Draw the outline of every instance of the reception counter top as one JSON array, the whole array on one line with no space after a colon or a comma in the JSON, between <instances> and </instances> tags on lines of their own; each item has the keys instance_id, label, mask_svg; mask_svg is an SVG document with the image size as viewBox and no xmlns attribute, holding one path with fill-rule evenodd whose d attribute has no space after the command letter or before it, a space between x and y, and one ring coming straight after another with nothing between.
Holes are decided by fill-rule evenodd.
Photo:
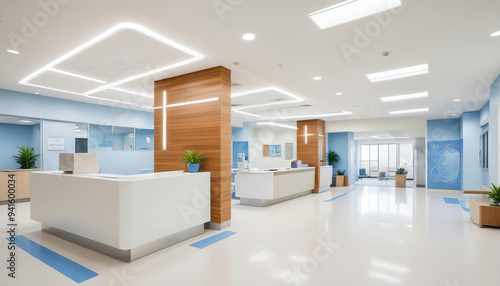
<instances>
[{"instance_id":1,"label":"reception counter top","mask_svg":"<svg viewBox=\"0 0 500 286\"><path fill-rule=\"evenodd\" d=\"M306 167L308 168L284 169L274 169L260 170L240 171L235 179L236 196L240 198L240 204L254 206L266 206L308 194L314 189L314 183L315 167Z\"/></svg>"},{"instance_id":2,"label":"reception counter top","mask_svg":"<svg viewBox=\"0 0 500 286\"><path fill-rule=\"evenodd\" d=\"M210 173L186 173L179 171L126 176L106 174L86 174L72 175L55 172L32 172L31 177L31 218L43 224L43 230L81 245L125 261L131 261L188 238L203 233L205 223L210 221Z\"/></svg>"}]
</instances>

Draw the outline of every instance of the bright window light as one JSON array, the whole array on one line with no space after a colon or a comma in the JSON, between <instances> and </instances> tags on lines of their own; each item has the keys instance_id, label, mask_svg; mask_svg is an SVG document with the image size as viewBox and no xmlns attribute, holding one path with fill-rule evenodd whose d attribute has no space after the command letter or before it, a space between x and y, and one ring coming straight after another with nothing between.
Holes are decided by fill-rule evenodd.
<instances>
[{"instance_id":1,"label":"bright window light","mask_svg":"<svg viewBox=\"0 0 500 286\"><path fill-rule=\"evenodd\" d=\"M284 124L269 122L257 122L257 125L268 125L275 126L283 128L292 129L298 130L298 128L294 126Z\"/></svg>"},{"instance_id":2,"label":"bright window light","mask_svg":"<svg viewBox=\"0 0 500 286\"><path fill-rule=\"evenodd\" d=\"M367 77L372 83L377 82L397 79L415 76L419 75L428 74L429 72L429 68L428 64L421 65L415 66L399 69L392 70L376 73L366 75Z\"/></svg>"},{"instance_id":3,"label":"bright window light","mask_svg":"<svg viewBox=\"0 0 500 286\"><path fill-rule=\"evenodd\" d=\"M405 114L418 113L429 112L429 108L421 108L419 109L412 109L408 110L392 111L388 113L392 115Z\"/></svg>"},{"instance_id":4,"label":"bright window light","mask_svg":"<svg viewBox=\"0 0 500 286\"><path fill-rule=\"evenodd\" d=\"M401 0L348 0L315 12L308 15L314 23L322 30L331 27L366 17L375 14L401 6L402 4Z\"/></svg>"},{"instance_id":5,"label":"bright window light","mask_svg":"<svg viewBox=\"0 0 500 286\"><path fill-rule=\"evenodd\" d=\"M385 103L390 102L395 102L408 100L421 98L425 98L429 96L428 92L422 92L420 93L409 94L403 95L394 96L384 97L380 97L380 100Z\"/></svg>"},{"instance_id":6,"label":"bright window light","mask_svg":"<svg viewBox=\"0 0 500 286\"><path fill-rule=\"evenodd\" d=\"M151 75L201 60L205 57L203 55L182 45L164 37L161 35L134 23L129 23L125 22L117 25L65 54L36 71L20 81L19 84L43 88L72 94L89 96L103 90L112 88L130 81ZM40 75L49 70L53 70L55 66L90 48L94 45L100 42L123 30L132 30L154 39L166 45L181 51L190 55L192 58L180 62L165 66L146 72L139 74L110 83L84 93L80 93L71 91L48 87L39 85L31 84L30 81ZM65 72L66 74L82 78L81 76Z\"/></svg>"}]
</instances>

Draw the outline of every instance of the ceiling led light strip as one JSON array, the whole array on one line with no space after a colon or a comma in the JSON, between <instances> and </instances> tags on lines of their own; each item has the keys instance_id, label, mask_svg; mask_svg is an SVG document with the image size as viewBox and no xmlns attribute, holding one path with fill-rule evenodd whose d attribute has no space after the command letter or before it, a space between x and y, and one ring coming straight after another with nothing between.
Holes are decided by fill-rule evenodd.
<instances>
[{"instance_id":1,"label":"ceiling led light strip","mask_svg":"<svg viewBox=\"0 0 500 286\"><path fill-rule=\"evenodd\" d=\"M293 126L284 124L269 122L257 122L257 125L267 125L279 127L284 128L298 130L298 128Z\"/></svg>"},{"instance_id":2,"label":"ceiling led light strip","mask_svg":"<svg viewBox=\"0 0 500 286\"><path fill-rule=\"evenodd\" d=\"M232 111L245 115L249 116L256 117L260 118L261 116L254 114L241 111L237 110L235 110L233 109Z\"/></svg>"},{"instance_id":3,"label":"ceiling led light strip","mask_svg":"<svg viewBox=\"0 0 500 286\"><path fill-rule=\"evenodd\" d=\"M429 96L429 93L427 92L423 92L419 93L410 94L394 96L384 97L380 97L380 100L385 103L391 102L395 102L407 100L422 98L425 98Z\"/></svg>"},{"instance_id":4,"label":"ceiling led light strip","mask_svg":"<svg viewBox=\"0 0 500 286\"><path fill-rule=\"evenodd\" d=\"M220 98L216 97L218 98L212 98L201 100L186 102L179 103L167 105L162 106L154 107L154 109L158 109L166 107L167 108L169 108L174 107L187 105L194 104L209 102L216 101L220 99Z\"/></svg>"},{"instance_id":5,"label":"ceiling led light strip","mask_svg":"<svg viewBox=\"0 0 500 286\"><path fill-rule=\"evenodd\" d=\"M90 77L80 75L68 72L53 68L50 68L49 71L50 71L62 74L87 80L102 83L106 83L106 81L101 80Z\"/></svg>"},{"instance_id":6,"label":"ceiling led light strip","mask_svg":"<svg viewBox=\"0 0 500 286\"><path fill-rule=\"evenodd\" d=\"M109 89L121 92L135 95L147 98L149 98L153 99L154 97L154 96L137 92L136 91L132 91L121 88L114 87Z\"/></svg>"},{"instance_id":7,"label":"ceiling led light strip","mask_svg":"<svg viewBox=\"0 0 500 286\"><path fill-rule=\"evenodd\" d=\"M100 100L113 102L118 103L129 105L133 103L127 102L111 99L105 98L92 96L88 96L86 97Z\"/></svg>"},{"instance_id":8,"label":"ceiling led light strip","mask_svg":"<svg viewBox=\"0 0 500 286\"><path fill-rule=\"evenodd\" d=\"M343 112L337 113L322 114L306 115L294 116L282 117L278 118L284 120L288 119L292 119L311 118L318 118L331 117L342 116L351 115L354 113L350 112L344 111Z\"/></svg>"},{"instance_id":9,"label":"ceiling led light strip","mask_svg":"<svg viewBox=\"0 0 500 286\"><path fill-rule=\"evenodd\" d=\"M294 100L276 102L263 104L248 106L233 109L234 111L238 111L246 109L261 107L266 106L277 105L293 103L301 102L305 101L303 99L290 93L274 87L267 87L269 88L265 88L234 94L231 95L232 98L237 97L266 92L269 91L274 91L285 95L294 99Z\"/></svg>"},{"instance_id":10,"label":"ceiling led light strip","mask_svg":"<svg viewBox=\"0 0 500 286\"><path fill-rule=\"evenodd\" d=\"M377 82L390 80L403 78L415 76L419 75L428 74L429 72L429 68L428 64L421 65L415 66L399 69L392 70L376 73L366 75L367 77L372 83Z\"/></svg>"},{"instance_id":11,"label":"ceiling led light strip","mask_svg":"<svg viewBox=\"0 0 500 286\"><path fill-rule=\"evenodd\" d=\"M402 6L402 0L349 0L309 14L310 19L322 30L331 27L356 20L388 10Z\"/></svg>"},{"instance_id":12,"label":"ceiling led light strip","mask_svg":"<svg viewBox=\"0 0 500 286\"><path fill-rule=\"evenodd\" d=\"M408 110L392 111L388 113L392 115L404 114L419 113L424 112L428 112L429 110L429 108L421 108L419 109L412 109Z\"/></svg>"},{"instance_id":13,"label":"ceiling led light strip","mask_svg":"<svg viewBox=\"0 0 500 286\"><path fill-rule=\"evenodd\" d=\"M121 23L108 30L60 57L41 68L20 81L19 84L37 87L74 94L87 96L103 90L108 89L127 82L157 73L171 69L203 59L203 55L164 37L152 31L134 23ZM60 89L37 85L28 82L47 71L51 70L54 71L54 67L100 42L123 30L132 30L154 39L166 45L179 50L193 57L192 58L181 62L162 67L143 73L126 78L120 80L83 93L73 92ZM81 78L82 76L66 72L64 74ZM64 72L59 70L58 70L55 72Z\"/></svg>"}]
</instances>

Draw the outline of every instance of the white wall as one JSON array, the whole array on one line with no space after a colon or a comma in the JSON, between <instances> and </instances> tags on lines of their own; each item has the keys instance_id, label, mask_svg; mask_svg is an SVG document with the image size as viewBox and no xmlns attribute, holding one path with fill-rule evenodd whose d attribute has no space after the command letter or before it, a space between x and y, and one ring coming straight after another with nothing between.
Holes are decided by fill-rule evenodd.
<instances>
[{"instance_id":1,"label":"white wall","mask_svg":"<svg viewBox=\"0 0 500 286\"><path fill-rule=\"evenodd\" d=\"M343 121L326 121L326 133L335 132L355 132L378 131L382 131L403 130L407 133L409 137L426 137L427 120L426 117L397 117L374 119L347 120Z\"/></svg>"},{"instance_id":2,"label":"white wall","mask_svg":"<svg viewBox=\"0 0 500 286\"><path fill-rule=\"evenodd\" d=\"M275 127L259 126L251 126L251 138L249 144L249 159L251 168L265 169L270 168L282 168L291 166L291 160L285 160L285 143L293 143L293 160L297 159L297 145L296 138L297 140L296 130ZM281 145L282 152L281 157L263 157L263 145Z\"/></svg>"}]
</instances>

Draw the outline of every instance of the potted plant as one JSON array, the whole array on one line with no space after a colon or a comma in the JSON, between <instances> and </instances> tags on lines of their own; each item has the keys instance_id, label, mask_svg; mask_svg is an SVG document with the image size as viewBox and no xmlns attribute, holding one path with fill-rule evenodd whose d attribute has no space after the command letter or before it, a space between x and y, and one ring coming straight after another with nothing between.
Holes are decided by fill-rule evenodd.
<instances>
[{"instance_id":1,"label":"potted plant","mask_svg":"<svg viewBox=\"0 0 500 286\"><path fill-rule=\"evenodd\" d=\"M396 187L401 187L405 188L406 186L406 174L409 172L403 168L400 168L396 170L395 180L396 184Z\"/></svg>"},{"instance_id":2,"label":"potted plant","mask_svg":"<svg viewBox=\"0 0 500 286\"><path fill-rule=\"evenodd\" d=\"M328 164L332 166L332 170L333 170L335 163L339 162L340 160L340 156L334 151L329 150L328 155L327 153ZM331 187L335 187L336 185L336 177L333 173L332 176L332 182Z\"/></svg>"},{"instance_id":3,"label":"potted plant","mask_svg":"<svg viewBox=\"0 0 500 286\"><path fill-rule=\"evenodd\" d=\"M1 175L0 181L5 180L5 183L13 177L15 183L16 199L20 200L29 199L30 197L30 175L32 171L39 171L39 169L36 169L36 161L40 154L35 154L34 148L30 148L29 146L23 147L25 146L17 147L19 149L17 155L13 156L13 160L20 165L20 169L12 170L8 170L0 171L0 177ZM0 201L7 200L7 195L8 191L7 184L0 184Z\"/></svg>"},{"instance_id":4,"label":"potted plant","mask_svg":"<svg viewBox=\"0 0 500 286\"><path fill-rule=\"evenodd\" d=\"M185 154L184 155L181 159L180 161L188 164L188 171L191 173L196 173L199 171L200 163L205 159L204 152L198 152L195 150L185 150Z\"/></svg>"},{"instance_id":5,"label":"potted plant","mask_svg":"<svg viewBox=\"0 0 500 286\"><path fill-rule=\"evenodd\" d=\"M337 176L335 176L336 182L336 186L345 186L345 174L346 170L340 171L342 170L337 170Z\"/></svg>"},{"instance_id":6,"label":"potted plant","mask_svg":"<svg viewBox=\"0 0 500 286\"><path fill-rule=\"evenodd\" d=\"M39 154L35 154L33 146L31 149L29 146L24 147L24 146L18 147L19 151L17 156L13 156L13 157L18 164L20 164L20 169L31 169L36 168L36 160L39 156Z\"/></svg>"},{"instance_id":7,"label":"potted plant","mask_svg":"<svg viewBox=\"0 0 500 286\"><path fill-rule=\"evenodd\" d=\"M492 182L492 187L489 187L490 191L488 194L489 199L494 203L490 203L491 206L499 206L500 204L500 187L495 186Z\"/></svg>"}]
</instances>

